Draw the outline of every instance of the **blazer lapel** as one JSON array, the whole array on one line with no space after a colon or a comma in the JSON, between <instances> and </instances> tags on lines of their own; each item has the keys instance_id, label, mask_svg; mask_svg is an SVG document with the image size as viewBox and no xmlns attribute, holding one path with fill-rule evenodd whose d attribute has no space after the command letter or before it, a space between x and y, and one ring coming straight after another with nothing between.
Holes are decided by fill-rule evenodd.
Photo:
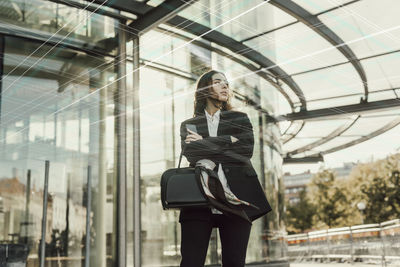
<instances>
[{"instance_id":1,"label":"blazer lapel","mask_svg":"<svg viewBox=\"0 0 400 267\"><path fill-rule=\"evenodd\" d=\"M204 138L209 137L209 134L207 120L205 115L202 115L197 117L196 125L198 133L199 134Z\"/></svg>"},{"instance_id":2,"label":"blazer lapel","mask_svg":"<svg viewBox=\"0 0 400 267\"><path fill-rule=\"evenodd\" d=\"M226 112L221 112L220 115L220 119L217 132L217 136L225 135L226 134L228 129L229 129L229 123L227 121L227 114L224 113Z\"/></svg>"}]
</instances>

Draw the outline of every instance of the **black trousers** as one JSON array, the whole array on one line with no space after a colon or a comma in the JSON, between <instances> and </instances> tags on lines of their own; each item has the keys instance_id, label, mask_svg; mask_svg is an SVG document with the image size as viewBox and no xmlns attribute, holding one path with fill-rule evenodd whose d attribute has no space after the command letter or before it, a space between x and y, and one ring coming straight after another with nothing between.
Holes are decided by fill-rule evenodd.
<instances>
[{"instance_id":1,"label":"black trousers","mask_svg":"<svg viewBox=\"0 0 400 267\"><path fill-rule=\"evenodd\" d=\"M211 233L213 227L219 228L222 252L222 267L244 267L245 263L246 253L251 227L251 224L240 217L228 216L220 214L210 214L211 220L186 220L181 222L181 253L182 257L180 267L203 267L205 262Z\"/></svg>"}]
</instances>

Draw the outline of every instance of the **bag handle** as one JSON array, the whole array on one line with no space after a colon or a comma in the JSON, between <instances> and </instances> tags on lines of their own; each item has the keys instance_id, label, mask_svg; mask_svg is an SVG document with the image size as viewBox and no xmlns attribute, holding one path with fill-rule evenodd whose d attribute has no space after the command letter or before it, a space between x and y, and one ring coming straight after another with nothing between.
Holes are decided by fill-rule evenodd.
<instances>
[{"instance_id":1,"label":"bag handle","mask_svg":"<svg viewBox=\"0 0 400 267\"><path fill-rule=\"evenodd\" d=\"M182 159L183 153L184 149L185 151L186 145L184 145L182 150L181 151L179 159L178 168L179 170L180 168L181 161Z\"/></svg>"}]
</instances>

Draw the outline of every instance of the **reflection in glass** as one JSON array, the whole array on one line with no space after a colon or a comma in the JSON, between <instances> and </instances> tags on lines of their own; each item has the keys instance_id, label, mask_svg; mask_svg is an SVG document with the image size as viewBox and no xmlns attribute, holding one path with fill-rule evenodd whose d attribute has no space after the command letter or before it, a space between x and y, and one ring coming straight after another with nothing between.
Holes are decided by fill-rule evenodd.
<instances>
[{"instance_id":1,"label":"reflection in glass","mask_svg":"<svg viewBox=\"0 0 400 267\"><path fill-rule=\"evenodd\" d=\"M66 266L82 266L87 252L85 245L86 235L86 221L88 197L88 165L92 170L92 202L89 225L90 232L91 260L93 266L110 266L113 260L114 241L112 237L114 213L113 209L114 165L114 115L113 93L115 89L112 85L105 85L115 78L115 72L95 68L105 62L101 59L82 54L67 49L53 48L46 56L45 51L49 51L49 47L26 41L15 38L7 37L5 43L0 116L0 163L1 172L0 181L0 193L1 205L0 222L1 228L0 239L3 244L25 244L29 249L28 262L29 266L38 266L42 231L41 227L44 185L44 163L47 159L50 163L47 203L47 216L45 238L45 261L62 264ZM36 53L21 65L21 60L37 49Z\"/></svg>"},{"instance_id":2,"label":"reflection in glass","mask_svg":"<svg viewBox=\"0 0 400 267\"><path fill-rule=\"evenodd\" d=\"M102 40L116 35L114 25L114 20L108 17L93 13L89 11L67 6L60 4L42 0L0 0L0 21L2 27L14 29L15 32L19 32L23 29L28 29L37 33L46 35L50 33L56 37L60 37L65 42L89 43L101 48L105 48L101 41Z\"/></svg>"}]
</instances>

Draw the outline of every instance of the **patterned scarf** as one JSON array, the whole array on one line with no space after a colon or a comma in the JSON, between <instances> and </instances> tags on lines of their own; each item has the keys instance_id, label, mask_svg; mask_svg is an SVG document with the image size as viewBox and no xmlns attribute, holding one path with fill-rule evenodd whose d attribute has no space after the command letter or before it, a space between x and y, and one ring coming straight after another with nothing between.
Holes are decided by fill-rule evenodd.
<instances>
[{"instance_id":1,"label":"patterned scarf","mask_svg":"<svg viewBox=\"0 0 400 267\"><path fill-rule=\"evenodd\" d=\"M216 172L213 171L216 165L213 161L207 159L203 159L196 162L196 168L200 168L200 180L204 191L212 206L219 210L223 213L227 215L235 214L250 222L250 221L247 215L244 211L241 205L243 205L246 207L252 207L258 210L258 207L250 203L240 199L231 191L229 187L224 187L220 181Z\"/></svg>"}]
</instances>

